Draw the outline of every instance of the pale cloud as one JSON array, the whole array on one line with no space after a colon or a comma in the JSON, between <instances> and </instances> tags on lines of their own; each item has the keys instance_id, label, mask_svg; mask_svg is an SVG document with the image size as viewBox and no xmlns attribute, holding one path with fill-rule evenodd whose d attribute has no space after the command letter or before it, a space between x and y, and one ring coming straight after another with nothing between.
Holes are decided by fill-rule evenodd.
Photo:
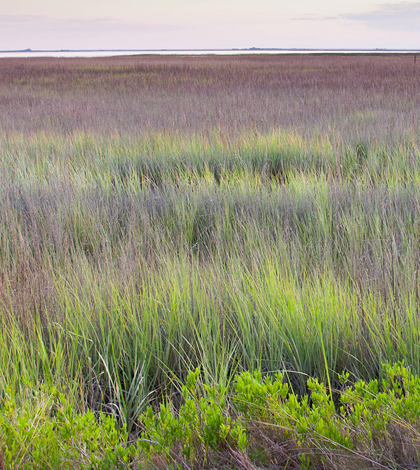
<instances>
[{"instance_id":1,"label":"pale cloud","mask_svg":"<svg viewBox=\"0 0 420 470\"><path fill-rule=\"evenodd\" d=\"M0 15L0 24L8 25L9 24L15 25L20 23L37 22L46 20L48 17L44 15Z\"/></svg>"},{"instance_id":2,"label":"pale cloud","mask_svg":"<svg viewBox=\"0 0 420 470\"><path fill-rule=\"evenodd\" d=\"M78 32L79 31L112 31L116 30L141 31L161 31L176 30L180 28L177 25L171 24L164 24L149 22L140 23L136 22L124 21L110 17L90 19L81 19L75 18L61 19L53 18L43 15L0 15L0 26L26 27L31 26L38 29L47 28L51 30L70 31Z\"/></svg>"},{"instance_id":3,"label":"pale cloud","mask_svg":"<svg viewBox=\"0 0 420 470\"><path fill-rule=\"evenodd\" d=\"M359 21L364 23L368 26L376 29L391 30L414 31L420 31L420 2L404 2L398 3L381 5L376 9L372 11L364 13L342 15L342 18L350 20Z\"/></svg>"},{"instance_id":4,"label":"pale cloud","mask_svg":"<svg viewBox=\"0 0 420 470\"><path fill-rule=\"evenodd\" d=\"M306 14L296 17L290 18L294 21L316 21L316 22L348 20L352 22L358 22L363 24L370 28L375 29L414 32L420 31L420 2L403 2L399 3L378 5L376 9L361 13L346 13L333 16L328 16L312 14Z\"/></svg>"},{"instance_id":5,"label":"pale cloud","mask_svg":"<svg viewBox=\"0 0 420 470\"><path fill-rule=\"evenodd\" d=\"M75 18L63 19L39 15L0 15L0 50L16 50L30 48L35 50L46 49L132 49L152 48L155 44L159 47L170 43L170 38L175 34L191 34L194 28L173 24L155 23L151 21L146 22L126 21L110 17L91 19L79 19ZM163 44L159 44L158 38L163 39Z\"/></svg>"},{"instance_id":6,"label":"pale cloud","mask_svg":"<svg viewBox=\"0 0 420 470\"><path fill-rule=\"evenodd\" d=\"M322 16L314 14L303 14L305 15L291 17L290 20L295 21L319 21L336 20L341 18L338 16Z\"/></svg>"}]
</instances>

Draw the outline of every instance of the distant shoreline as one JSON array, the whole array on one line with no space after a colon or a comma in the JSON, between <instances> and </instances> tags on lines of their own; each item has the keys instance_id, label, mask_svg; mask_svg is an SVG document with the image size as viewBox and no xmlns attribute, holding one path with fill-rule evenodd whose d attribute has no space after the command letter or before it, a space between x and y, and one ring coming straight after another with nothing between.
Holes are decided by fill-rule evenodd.
<instances>
[{"instance_id":1,"label":"distant shoreline","mask_svg":"<svg viewBox=\"0 0 420 470\"><path fill-rule=\"evenodd\" d=\"M272 51L285 52L295 51L298 52L381 52L420 52L420 49L394 49L378 48L374 49L338 48L324 49L302 48L261 48L251 47L253 48L210 49L30 49L30 48L22 50L0 50L0 53L49 53L72 52L172 52L170 53L179 52L258 52Z\"/></svg>"},{"instance_id":2,"label":"distant shoreline","mask_svg":"<svg viewBox=\"0 0 420 470\"><path fill-rule=\"evenodd\" d=\"M410 49L324 49L291 48L293 49L269 48L250 48L246 49L90 49L82 50L78 49L44 50L34 50L30 49L20 50L10 50L0 51L0 58L27 58L44 57L59 58L81 58L85 57L94 58L120 56L143 55L230 55L245 55L270 54L289 55L298 54L302 55L331 54L416 54L420 54L420 50Z\"/></svg>"}]
</instances>

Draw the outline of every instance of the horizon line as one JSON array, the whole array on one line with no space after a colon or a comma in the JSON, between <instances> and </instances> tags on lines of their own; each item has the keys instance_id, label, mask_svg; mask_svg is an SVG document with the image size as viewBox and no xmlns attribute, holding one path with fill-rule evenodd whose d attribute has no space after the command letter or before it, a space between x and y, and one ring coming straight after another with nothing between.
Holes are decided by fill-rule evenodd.
<instances>
[{"instance_id":1,"label":"horizon line","mask_svg":"<svg viewBox=\"0 0 420 470\"><path fill-rule=\"evenodd\" d=\"M420 49L376 48L313 48L297 47L285 48L267 47L268 48L253 47L249 48L207 48L197 49L193 48L171 49L164 48L156 49L124 49L120 48L116 49L54 49L33 49L29 48L25 49L7 50L0 50L0 53L16 53L63 52L174 52L195 51L199 52L218 51L282 51L346 51L365 51L374 52L378 51L403 52L420 52Z\"/></svg>"}]
</instances>

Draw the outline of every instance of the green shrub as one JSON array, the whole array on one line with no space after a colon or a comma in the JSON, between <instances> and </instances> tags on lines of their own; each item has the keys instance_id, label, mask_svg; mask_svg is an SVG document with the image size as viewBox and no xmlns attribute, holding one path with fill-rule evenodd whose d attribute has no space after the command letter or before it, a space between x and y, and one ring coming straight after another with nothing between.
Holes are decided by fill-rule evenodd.
<instances>
[{"instance_id":1,"label":"green shrub","mask_svg":"<svg viewBox=\"0 0 420 470\"><path fill-rule=\"evenodd\" d=\"M420 424L420 379L401 364L382 366L383 380L357 381L353 384L348 383L348 374L341 374L341 389L332 391L312 377L307 380L307 395L300 396L293 392L281 374L263 377L260 371L239 373L234 380L232 394L228 396L226 388L204 385L201 394L198 387L199 370L190 373L182 390L183 402L178 410L172 402L163 403L155 414L150 406L141 418L144 428L140 442L148 463L156 462L157 456L161 456L160 464L172 468L190 466L197 468L225 468L226 462L248 462L263 468L322 468L326 469L395 468L415 468L420 448L419 434Z\"/></svg>"},{"instance_id":2,"label":"green shrub","mask_svg":"<svg viewBox=\"0 0 420 470\"><path fill-rule=\"evenodd\" d=\"M43 386L39 391L29 391L20 404L7 390L1 402L0 413L0 449L2 461L6 469L117 469L128 468L129 463L133 461L136 451L134 446L127 445L128 435L125 428L118 429L114 419L101 413L97 416L91 411L80 414L66 399L64 395Z\"/></svg>"},{"instance_id":3,"label":"green shrub","mask_svg":"<svg viewBox=\"0 0 420 470\"><path fill-rule=\"evenodd\" d=\"M236 446L243 451L247 444L245 430L241 420L237 420L229 414L229 407L227 407L227 388L215 385L211 386L204 385L205 396L199 396L197 381L200 372L198 368L196 371L189 374L186 383L182 388L183 403L177 412L170 401L160 405L160 411L154 415L152 408L148 408L146 413L140 418L143 422L145 430L142 434L139 444L150 462L156 454L163 453L168 463L182 462L182 458L195 463L205 464L208 451L219 451L225 446ZM180 460L179 453L183 456Z\"/></svg>"}]
</instances>

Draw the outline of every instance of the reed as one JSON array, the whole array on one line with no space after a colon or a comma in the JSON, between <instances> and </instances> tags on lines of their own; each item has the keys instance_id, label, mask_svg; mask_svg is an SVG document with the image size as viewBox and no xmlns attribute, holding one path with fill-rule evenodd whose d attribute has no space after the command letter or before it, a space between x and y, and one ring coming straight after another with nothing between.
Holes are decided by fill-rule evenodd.
<instances>
[{"instance_id":1,"label":"reed","mask_svg":"<svg viewBox=\"0 0 420 470\"><path fill-rule=\"evenodd\" d=\"M234 373L245 370L284 371L297 393L305 393L307 374L337 384L339 373L346 369L355 380L377 378L383 362L404 361L420 374L418 288L420 228L420 165L418 123L418 75L411 60L398 56L364 57L278 57L230 58L139 58L48 60L2 60L0 72L0 390L8 386L23 401L28 382L36 387L43 382L59 388L82 410L87 407L112 413L131 430L146 404L176 390L190 370L200 367L203 381L228 386Z\"/></svg>"}]
</instances>

